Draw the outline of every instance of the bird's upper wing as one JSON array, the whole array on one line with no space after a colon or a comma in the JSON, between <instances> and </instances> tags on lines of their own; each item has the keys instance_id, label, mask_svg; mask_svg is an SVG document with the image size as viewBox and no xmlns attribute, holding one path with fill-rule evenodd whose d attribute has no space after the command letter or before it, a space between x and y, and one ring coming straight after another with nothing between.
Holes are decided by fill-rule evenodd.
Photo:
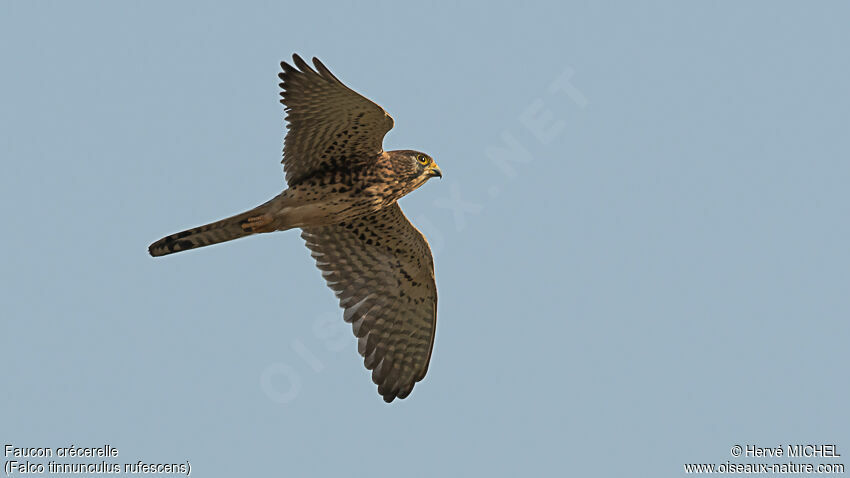
<instances>
[{"instance_id":1,"label":"bird's upper wing","mask_svg":"<svg viewBox=\"0 0 850 478\"><path fill-rule=\"evenodd\" d=\"M297 182L316 170L341 167L365 157L371 158L382 151L382 139L393 126L393 120L380 106L347 87L328 70L317 58L312 59L316 69L311 68L299 55L293 55L294 67L285 62L281 63L281 100L287 111L288 130L285 141L283 162L287 183Z\"/></svg>"},{"instance_id":2,"label":"bird's upper wing","mask_svg":"<svg viewBox=\"0 0 850 478\"><path fill-rule=\"evenodd\" d=\"M378 212L335 225L303 228L302 236L330 288L335 291L344 310L344 320L352 323L354 334L358 339L358 348L367 369L372 370L372 377L385 401L408 396L415 383L423 379L427 371L434 340L437 300L432 254L424 237L408 220L395 202Z\"/></svg>"}]
</instances>

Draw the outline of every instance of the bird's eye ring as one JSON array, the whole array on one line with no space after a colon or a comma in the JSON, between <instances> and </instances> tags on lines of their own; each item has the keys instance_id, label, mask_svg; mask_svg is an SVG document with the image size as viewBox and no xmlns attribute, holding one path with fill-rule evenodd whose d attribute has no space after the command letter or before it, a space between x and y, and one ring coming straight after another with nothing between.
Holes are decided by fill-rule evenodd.
<instances>
[{"instance_id":1,"label":"bird's eye ring","mask_svg":"<svg viewBox=\"0 0 850 478\"><path fill-rule=\"evenodd\" d=\"M418 155L417 158L418 162L424 165L427 165L428 163L428 159L426 156L422 155Z\"/></svg>"}]
</instances>

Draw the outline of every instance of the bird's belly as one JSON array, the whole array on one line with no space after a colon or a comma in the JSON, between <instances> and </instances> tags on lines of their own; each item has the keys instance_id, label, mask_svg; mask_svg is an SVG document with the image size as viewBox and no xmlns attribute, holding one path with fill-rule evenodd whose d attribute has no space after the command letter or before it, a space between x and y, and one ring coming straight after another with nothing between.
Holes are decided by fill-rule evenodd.
<instances>
[{"instance_id":1,"label":"bird's belly","mask_svg":"<svg viewBox=\"0 0 850 478\"><path fill-rule=\"evenodd\" d=\"M282 204L275 214L278 223L285 228L319 226L339 223L350 218L377 211L384 206L383 202L380 198L364 197L355 197L339 195L329 195L319 199L307 201L294 201Z\"/></svg>"}]
</instances>

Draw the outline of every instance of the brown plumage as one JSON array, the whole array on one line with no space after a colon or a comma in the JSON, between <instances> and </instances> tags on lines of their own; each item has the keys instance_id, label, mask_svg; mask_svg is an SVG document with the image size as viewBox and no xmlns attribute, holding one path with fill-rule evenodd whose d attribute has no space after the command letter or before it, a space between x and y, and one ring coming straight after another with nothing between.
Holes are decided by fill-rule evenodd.
<instances>
[{"instance_id":1,"label":"brown plumage","mask_svg":"<svg viewBox=\"0 0 850 478\"><path fill-rule=\"evenodd\" d=\"M412 150L382 151L382 140L394 124L392 118L379 106L345 86L317 59L313 58L314 69L297 55L293 55L294 67L282 61L281 96L287 112L288 130L285 140L283 162L288 188L271 200L251 210L232 217L165 237L149 246L151 256L160 256L223 242L258 233L299 228L328 285L339 298L346 322L351 322L365 364L385 401L406 397L427 372L434 338L437 298L432 256L425 237L406 219L396 201L442 172L428 155Z\"/></svg>"}]
</instances>

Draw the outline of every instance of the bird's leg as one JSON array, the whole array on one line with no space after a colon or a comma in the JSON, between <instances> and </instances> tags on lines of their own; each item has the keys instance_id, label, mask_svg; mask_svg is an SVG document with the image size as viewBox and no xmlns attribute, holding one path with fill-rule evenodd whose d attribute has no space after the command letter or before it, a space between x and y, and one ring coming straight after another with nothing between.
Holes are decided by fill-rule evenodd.
<instances>
[{"instance_id":1,"label":"bird's leg","mask_svg":"<svg viewBox=\"0 0 850 478\"><path fill-rule=\"evenodd\" d=\"M250 217L240 224L244 231L250 233L261 233L272 232L276 230L274 223L273 216L270 214L261 214L256 216Z\"/></svg>"}]
</instances>

